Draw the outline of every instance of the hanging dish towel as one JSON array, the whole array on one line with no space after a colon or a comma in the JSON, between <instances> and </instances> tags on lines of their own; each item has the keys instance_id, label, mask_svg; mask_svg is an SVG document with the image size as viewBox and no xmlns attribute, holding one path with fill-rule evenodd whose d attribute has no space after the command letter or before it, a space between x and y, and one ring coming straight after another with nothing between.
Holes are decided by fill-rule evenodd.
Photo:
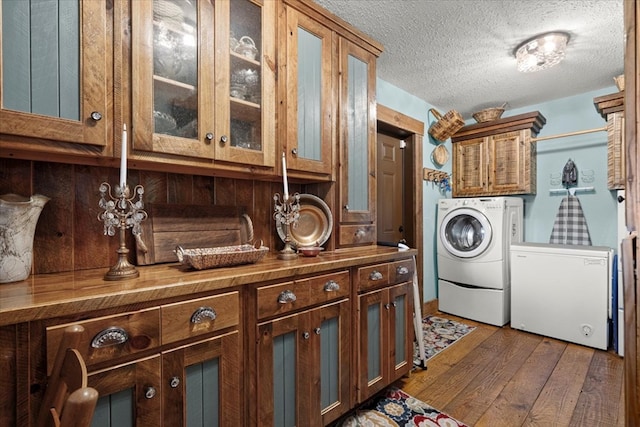
<instances>
[{"instance_id":1,"label":"hanging dish towel","mask_svg":"<svg viewBox=\"0 0 640 427\"><path fill-rule=\"evenodd\" d=\"M549 243L554 244L585 245L591 245L591 240L587 224L578 198L570 194L562 200L554 224Z\"/></svg>"}]
</instances>

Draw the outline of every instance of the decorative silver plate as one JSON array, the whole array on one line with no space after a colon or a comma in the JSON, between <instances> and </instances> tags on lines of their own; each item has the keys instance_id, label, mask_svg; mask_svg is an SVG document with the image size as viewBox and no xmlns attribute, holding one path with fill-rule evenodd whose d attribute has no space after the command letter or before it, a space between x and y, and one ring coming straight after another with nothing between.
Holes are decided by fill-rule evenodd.
<instances>
[{"instance_id":1,"label":"decorative silver plate","mask_svg":"<svg viewBox=\"0 0 640 427\"><path fill-rule=\"evenodd\" d=\"M329 238L331 234L333 226L333 219L332 214L328 206L323 200L316 196L309 194L300 194L300 203L299 218L296 226L292 226L290 230L291 244L297 248L301 247L322 246ZM284 242L285 236L283 223L277 222L277 233Z\"/></svg>"}]
</instances>

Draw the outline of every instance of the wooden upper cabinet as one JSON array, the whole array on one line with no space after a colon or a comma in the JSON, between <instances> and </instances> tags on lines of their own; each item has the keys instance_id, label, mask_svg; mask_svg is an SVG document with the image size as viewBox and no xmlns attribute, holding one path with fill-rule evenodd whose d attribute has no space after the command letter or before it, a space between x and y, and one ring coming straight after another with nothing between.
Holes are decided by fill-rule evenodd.
<instances>
[{"instance_id":1,"label":"wooden upper cabinet","mask_svg":"<svg viewBox=\"0 0 640 427\"><path fill-rule=\"evenodd\" d=\"M340 44L340 76L341 76L339 137L340 143L340 162L339 219L340 223L373 223L375 219L376 193L375 167L376 157L375 71L376 59L375 55L343 38Z\"/></svg>"},{"instance_id":2,"label":"wooden upper cabinet","mask_svg":"<svg viewBox=\"0 0 640 427\"><path fill-rule=\"evenodd\" d=\"M538 112L532 112L483 123L465 126L452 136L453 148L453 197L466 197L499 195L536 194L536 146L533 140L547 120Z\"/></svg>"},{"instance_id":3,"label":"wooden upper cabinet","mask_svg":"<svg viewBox=\"0 0 640 427\"><path fill-rule=\"evenodd\" d=\"M334 90L337 58L336 35L332 30L289 6L282 5L286 22L281 22L280 36L284 47L279 54L281 72L285 77L279 81L279 94L281 101L281 116L285 118L280 130L282 149L286 154L288 168L297 176L320 175L320 178L335 180L334 164L335 128L335 119Z\"/></svg>"},{"instance_id":4,"label":"wooden upper cabinet","mask_svg":"<svg viewBox=\"0 0 640 427\"><path fill-rule=\"evenodd\" d=\"M131 1L132 27L132 93L133 149L252 166L275 166L275 2L264 2L246 0L189 2L170 0L161 2Z\"/></svg>"},{"instance_id":5,"label":"wooden upper cabinet","mask_svg":"<svg viewBox=\"0 0 640 427\"><path fill-rule=\"evenodd\" d=\"M607 122L607 186L609 190L624 189L626 181L626 149L625 136L624 91L612 94L601 96L594 99L594 104L597 110Z\"/></svg>"},{"instance_id":6,"label":"wooden upper cabinet","mask_svg":"<svg viewBox=\"0 0 640 427\"><path fill-rule=\"evenodd\" d=\"M50 148L46 141L57 141L82 145L75 147L88 154L87 146L93 146L93 153L100 153L100 149L106 146L112 119L107 96L111 82L111 41L108 15L112 14L110 2L85 0L56 0L47 2L5 1L0 2L2 21L0 28L2 41L0 61L1 68L0 95L0 134L4 134L43 139L35 143L28 143L28 150L36 150L40 147Z\"/></svg>"}]
</instances>

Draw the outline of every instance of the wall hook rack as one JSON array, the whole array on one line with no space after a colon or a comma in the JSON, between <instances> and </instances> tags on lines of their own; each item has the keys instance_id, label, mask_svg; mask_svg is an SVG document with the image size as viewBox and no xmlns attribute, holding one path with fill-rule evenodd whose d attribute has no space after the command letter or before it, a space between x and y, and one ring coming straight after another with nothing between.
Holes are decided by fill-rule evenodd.
<instances>
[{"instance_id":1,"label":"wall hook rack","mask_svg":"<svg viewBox=\"0 0 640 427\"><path fill-rule=\"evenodd\" d=\"M424 180L433 182L438 183L446 179L450 178L449 174L446 172L428 168L423 168L423 178Z\"/></svg>"}]
</instances>

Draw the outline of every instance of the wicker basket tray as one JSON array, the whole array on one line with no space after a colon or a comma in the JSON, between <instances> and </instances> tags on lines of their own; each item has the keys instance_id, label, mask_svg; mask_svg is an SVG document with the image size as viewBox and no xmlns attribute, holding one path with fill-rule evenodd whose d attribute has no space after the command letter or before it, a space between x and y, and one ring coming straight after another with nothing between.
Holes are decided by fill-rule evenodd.
<instances>
[{"instance_id":1,"label":"wicker basket tray","mask_svg":"<svg viewBox=\"0 0 640 427\"><path fill-rule=\"evenodd\" d=\"M501 117L505 110L501 106L496 108L490 108L484 109L473 114L472 117L479 123L483 123L496 120Z\"/></svg>"},{"instance_id":2,"label":"wicker basket tray","mask_svg":"<svg viewBox=\"0 0 640 427\"><path fill-rule=\"evenodd\" d=\"M221 267L255 263L264 257L269 250L269 248L261 245L257 248L249 244L241 245L205 248L184 249L178 245L175 251L179 261L198 270Z\"/></svg>"}]
</instances>

